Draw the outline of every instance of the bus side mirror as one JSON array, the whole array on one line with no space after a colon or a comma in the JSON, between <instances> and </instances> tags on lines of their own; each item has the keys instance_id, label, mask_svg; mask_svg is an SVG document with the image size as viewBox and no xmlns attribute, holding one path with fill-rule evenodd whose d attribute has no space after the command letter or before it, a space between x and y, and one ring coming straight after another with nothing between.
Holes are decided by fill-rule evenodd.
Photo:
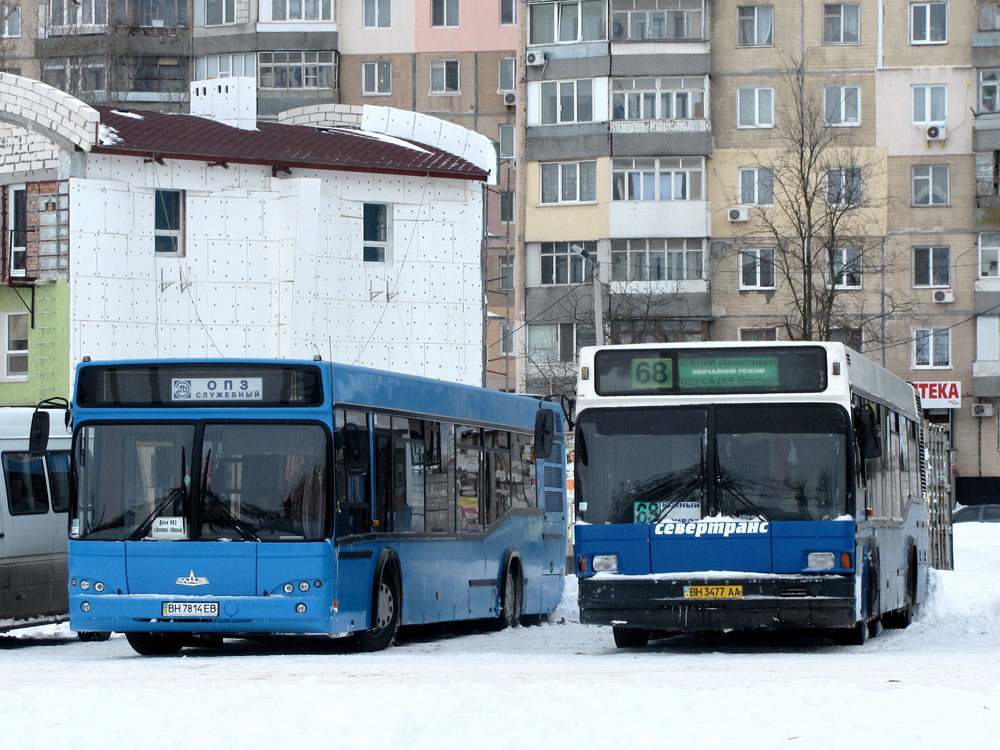
<instances>
[{"instance_id":1,"label":"bus side mirror","mask_svg":"<svg viewBox=\"0 0 1000 750\"><path fill-rule=\"evenodd\" d=\"M344 453L345 469L348 475L363 475L368 473L369 467L369 448L367 439L367 432L362 432L356 424L349 423L344 426Z\"/></svg>"},{"instance_id":2,"label":"bus side mirror","mask_svg":"<svg viewBox=\"0 0 1000 750\"><path fill-rule=\"evenodd\" d=\"M545 459L550 457L552 452L554 432L554 412L548 409L540 408L536 414L534 434L534 454L536 459Z\"/></svg>"},{"instance_id":3,"label":"bus side mirror","mask_svg":"<svg viewBox=\"0 0 1000 750\"><path fill-rule=\"evenodd\" d=\"M882 454L882 450L879 427L874 413L870 406L866 405L855 412L855 430L860 451L862 458L879 458Z\"/></svg>"},{"instance_id":4,"label":"bus side mirror","mask_svg":"<svg viewBox=\"0 0 1000 750\"><path fill-rule=\"evenodd\" d=\"M33 414L30 427L29 438L29 455L32 457L40 457L44 455L47 449L50 424L49 413L45 411L37 410Z\"/></svg>"}]
</instances>

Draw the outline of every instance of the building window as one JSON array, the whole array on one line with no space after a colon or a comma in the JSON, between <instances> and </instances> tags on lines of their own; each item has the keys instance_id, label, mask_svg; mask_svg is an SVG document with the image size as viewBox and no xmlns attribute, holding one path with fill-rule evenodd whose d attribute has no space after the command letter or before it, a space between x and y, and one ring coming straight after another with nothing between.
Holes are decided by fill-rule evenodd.
<instances>
[{"instance_id":1,"label":"building window","mask_svg":"<svg viewBox=\"0 0 1000 750\"><path fill-rule=\"evenodd\" d=\"M174 190L156 190L154 198L155 204L154 237L156 254L169 254L182 255L184 248L184 191Z\"/></svg>"},{"instance_id":2,"label":"building window","mask_svg":"<svg viewBox=\"0 0 1000 750\"><path fill-rule=\"evenodd\" d=\"M586 251L590 257L596 257L597 251L597 241L565 241L561 242L540 242L541 285L564 284L579 284L592 277L592 265L590 261L585 261L579 251L572 250L574 246Z\"/></svg>"},{"instance_id":3,"label":"building window","mask_svg":"<svg viewBox=\"0 0 1000 750\"><path fill-rule=\"evenodd\" d=\"M703 0L659 0L655 3L649 3L651 7L655 5L656 10L614 10L612 14L613 26L612 30L614 39L645 40L699 40L705 37L704 25L705 13Z\"/></svg>"},{"instance_id":4,"label":"building window","mask_svg":"<svg viewBox=\"0 0 1000 750\"><path fill-rule=\"evenodd\" d=\"M22 277L26 275L27 269L27 203L25 186L9 186L8 191L8 219L7 224L10 254L9 277Z\"/></svg>"},{"instance_id":5,"label":"building window","mask_svg":"<svg viewBox=\"0 0 1000 750\"><path fill-rule=\"evenodd\" d=\"M911 88L912 96L912 124L924 125L934 123L945 123L947 111L946 106L947 85L918 85Z\"/></svg>"},{"instance_id":6,"label":"building window","mask_svg":"<svg viewBox=\"0 0 1000 750\"><path fill-rule=\"evenodd\" d=\"M364 18L363 23L365 28L388 28L391 24L391 0L364 0L363 11Z\"/></svg>"},{"instance_id":7,"label":"building window","mask_svg":"<svg viewBox=\"0 0 1000 750\"><path fill-rule=\"evenodd\" d=\"M989 69L979 71L979 112L984 113L991 113L1000 112L1000 69Z\"/></svg>"},{"instance_id":8,"label":"building window","mask_svg":"<svg viewBox=\"0 0 1000 750\"><path fill-rule=\"evenodd\" d=\"M949 201L949 165L913 165L912 170L912 201L914 206L932 206L947 205Z\"/></svg>"},{"instance_id":9,"label":"building window","mask_svg":"<svg viewBox=\"0 0 1000 750\"><path fill-rule=\"evenodd\" d=\"M825 125L842 126L856 126L860 124L860 86L854 85L829 85L824 87L824 121Z\"/></svg>"},{"instance_id":10,"label":"building window","mask_svg":"<svg viewBox=\"0 0 1000 750\"><path fill-rule=\"evenodd\" d=\"M834 289L860 289L862 285L862 247L839 247L833 249L831 253L831 266L829 270L832 276Z\"/></svg>"},{"instance_id":11,"label":"building window","mask_svg":"<svg viewBox=\"0 0 1000 750\"><path fill-rule=\"evenodd\" d=\"M332 0L272 0L272 21L278 21L328 21L332 20Z\"/></svg>"},{"instance_id":12,"label":"building window","mask_svg":"<svg viewBox=\"0 0 1000 750\"><path fill-rule=\"evenodd\" d=\"M43 72L43 81L68 93L82 93L101 92L105 90L105 70L103 62L98 62L98 58L89 58L72 57L46 60Z\"/></svg>"},{"instance_id":13,"label":"building window","mask_svg":"<svg viewBox=\"0 0 1000 750\"><path fill-rule=\"evenodd\" d=\"M773 327L768 327L764 328L739 328L739 340L748 342L767 341L777 341L777 329Z\"/></svg>"},{"instance_id":14,"label":"building window","mask_svg":"<svg viewBox=\"0 0 1000 750\"><path fill-rule=\"evenodd\" d=\"M648 200L703 200L704 157L639 157L641 158L612 159L613 200L643 201Z\"/></svg>"},{"instance_id":15,"label":"building window","mask_svg":"<svg viewBox=\"0 0 1000 750\"><path fill-rule=\"evenodd\" d=\"M860 205L862 198L862 171L860 167L832 167L827 169L826 176L826 204L832 206L836 205L853 206Z\"/></svg>"},{"instance_id":16,"label":"building window","mask_svg":"<svg viewBox=\"0 0 1000 750\"><path fill-rule=\"evenodd\" d=\"M431 0L431 13L432 11L431 25L437 27L457 27L459 24L459 0Z\"/></svg>"},{"instance_id":17,"label":"building window","mask_svg":"<svg viewBox=\"0 0 1000 750\"><path fill-rule=\"evenodd\" d=\"M563 81L545 81L540 85L541 107L541 125L550 124L580 122L589 122L593 120L593 81L589 79Z\"/></svg>"},{"instance_id":18,"label":"building window","mask_svg":"<svg viewBox=\"0 0 1000 750\"><path fill-rule=\"evenodd\" d=\"M762 46L769 46L773 44L773 31L774 9L772 5L756 5L754 6L741 6L737 7L738 17L738 33L737 46L741 47Z\"/></svg>"},{"instance_id":19,"label":"building window","mask_svg":"<svg viewBox=\"0 0 1000 750\"><path fill-rule=\"evenodd\" d=\"M666 78L617 78L612 80L612 119L617 120L646 120L705 119L705 79L701 77L684 78L670 77Z\"/></svg>"},{"instance_id":20,"label":"building window","mask_svg":"<svg viewBox=\"0 0 1000 750\"><path fill-rule=\"evenodd\" d=\"M1000 277L1000 234L992 233L983 233L979 237L980 273L981 277L988 277L995 278Z\"/></svg>"},{"instance_id":21,"label":"building window","mask_svg":"<svg viewBox=\"0 0 1000 750\"><path fill-rule=\"evenodd\" d=\"M50 0L49 11L50 27L92 25L105 25L107 21L107 4L105 0ZM176 26L176 20L172 23L162 23L159 25ZM150 7L146 15L153 11ZM136 25L153 25L140 23Z\"/></svg>"},{"instance_id":22,"label":"building window","mask_svg":"<svg viewBox=\"0 0 1000 750\"><path fill-rule=\"evenodd\" d=\"M498 130L499 156L502 159L511 159L516 156L515 149L515 126L511 124L500 124Z\"/></svg>"},{"instance_id":23,"label":"building window","mask_svg":"<svg viewBox=\"0 0 1000 750\"><path fill-rule=\"evenodd\" d=\"M333 88L336 80L334 52L329 51L289 51L285 52L259 52L259 84L261 88L290 89L300 89Z\"/></svg>"},{"instance_id":24,"label":"building window","mask_svg":"<svg viewBox=\"0 0 1000 750\"><path fill-rule=\"evenodd\" d=\"M528 342L527 355L530 362L537 364L569 363L577 361L579 350L584 346L593 346L596 341L594 326L574 323L547 323L543 324L528 324Z\"/></svg>"},{"instance_id":25,"label":"building window","mask_svg":"<svg viewBox=\"0 0 1000 750\"><path fill-rule=\"evenodd\" d=\"M499 344L501 356L509 357L514 355L514 325L510 323L500 323L500 337Z\"/></svg>"},{"instance_id":26,"label":"building window","mask_svg":"<svg viewBox=\"0 0 1000 750\"><path fill-rule=\"evenodd\" d=\"M516 62L515 58L502 58L499 60L498 83L498 93L514 91L516 87L515 80L515 66Z\"/></svg>"},{"instance_id":27,"label":"building window","mask_svg":"<svg viewBox=\"0 0 1000 750\"><path fill-rule=\"evenodd\" d=\"M246 76L256 78L257 74L256 67L256 54L252 53L238 54L222 54L196 58L195 63L195 72L196 80Z\"/></svg>"},{"instance_id":28,"label":"building window","mask_svg":"<svg viewBox=\"0 0 1000 750\"><path fill-rule=\"evenodd\" d=\"M2 4L0 7L0 36L7 38L19 38L21 35L21 11L20 6L14 5Z\"/></svg>"},{"instance_id":29,"label":"building window","mask_svg":"<svg viewBox=\"0 0 1000 750\"><path fill-rule=\"evenodd\" d=\"M761 88L739 88L738 93L738 119L737 128L757 128L774 127L774 105L773 88L763 87Z\"/></svg>"},{"instance_id":30,"label":"building window","mask_svg":"<svg viewBox=\"0 0 1000 750\"><path fill-rule=\"evenodd\" d=\"M918 246L912 248L913 256L913 287L950 287L950 248L946 246Z\"/></svg>"},{"instance_id":31,"label":"building window","mask_svg":"<svg viewBox=\"0 0 1000 750\"><path fill-rule=\"evenodd\" d=\"M948 2L930 2L928 3L910 3L910 44L942 44L947 42Z\"/></svg>"},{"instance_id":32,"label":"building window","mask_svg":"<svg viewBox=\"0 0 1000 750\"><path fill-rule=\"evenodd\" d=\"M4 380L26 380L28 375L29 314L25 313L7 313L6 318L6 346Z\"/></svg>"},{"instance_id":33,"label":"building window","mask_svg":"<svg viewBox=\"0 0 1000 750\"><path fill-rule=\"evenodd\" d=\"M860 6L856 4L825 4L824 9L823 44L857 44L860 40Z\"/></svg>"},{"instance_id":34,"label":"building window","mask_svg":"<svg viewBox=\"0 0 1000 750\"><path fill-rule=\"evenodd\" d=\"M774 205L774 170L769 167L745 167L739 169L740 197L740 203L744 205Z\"/></svg>"},{"instance_id":35,"label":"building window","mask_svg":"<svg viewBox=\"0 0 1000 750\"><path fill-rule=\"evenodd\" d=\"M500 192L499 197L499 221L505 223L510 223L514 221L514 191L510 190L505 190Z\"/></svg>"},{"instance_id":36,"label":"building window","mask_svg":"<svg viewBox=\"0 0 1000 750\"><path fill-rule=\"evenodd\" d=\"M500 25L516 25L517 20L516 13L516 0L500 0Z\"/></svg>"},{"instance_id":37,"label":"building window","mask_svg":"<svg viewBox=\"0 0 1000 750\"><path fill-rule=\"evenodd\" d=\"M431 81L430 94L451 94L460 93L460 64L458 60L437 60L430 63Z\"/></svg>"},{"instance_id":38,"label":"building window","mask_svg":"<svg viewBox=\"0 0 1000 750\"><path fill-rule=\"evenodd\" d=\"M215 26L235 23L235 0L205 0L205 26ZM276 6L281 0L275 0Z\"/></svg>"},{"instance_id":39,"label":"building window","mask_svg":"<svg viewBox=\"0 0 1000 750\"><path fill-rule=\"evenodd\" d=\"M776 285L775 262L775 252L773 248L750 248L740 251L740 289L751 290L774 289Z\"/></svg>"},{"instance_id":40,"label":"building window","mask_svg":"<svg viewBox=\"0 0 1000 750\"><path fill-rule=\"evenodd\" d=\"M585 162L541 163L541 204L593 202L597 200L596 177L596 161L586 161Z\"/></svg>"},{"instance_id":41,"label":"building window","mask_svg":"<svg viewBox=\"0 0 1000 750\"><path fill-rule=\"evenodd\" d=\"M388 237L388 205L379 203L365 203L363 210L363 261L368 262L377 262L384 263L387 259Z\"/></svg>"},{"instance_id":42,"label":"building window","mask_svg":"<svg viewBox=\"0 0 1000 750\"><path fill-rule=\"evenodd\" d=\"M369 96L380 95L387 95L391 93L391 62L367 62L362 64L363 95Z\"/></svg>"},{"instance_id":43,"label":"building window","mask_svg":"<svg viewBox=\"0 0 1000 750\"><path fill-rule=\"evenodd\" d=\"M503 255L499 257L499 288L502 290L510 290L514 288L514 255Z\"/></svg>"},{"instance_id":44,"label":"building window","mask_svg":"<svg viewBox=\"0 0 1000 750\"><path fill-rule=\"evenodd\" d=\"M913 328L913 367L922 369L945 368L950 368L950 328L934 328Z\"/></svg>"},{"instance_id":45,"label":"building window","mask_svg":"<svg viewBox=\"0 0 1000 750\"><path fill-rule=\"evenodd\" d=\"M704 240L695 238L672 238L668 239L615 239L611 241L611 281L677 281L702 279L703 273Z\"/></svg>"},{"instance_id":46,"label":"building window","mask_svg":"<svg viewBox=\"0 0 1000 750\"><path fill-rule=\"evenodd\" d=\"M863 347L863 328L858 328L843 327L828 330L827 340L833 342L841 343L848 347L860 352Z\"/></svg>"},{"instance_id":47,"label":"building window","mask_svg":"<svg viewBox=\"0 0 1000 750\"><path fill-rule=\"evenodd\" d=\"M607 40L607 8L605 0L574 0L566 2L529 3L529 24L528 45Z\"/></svg>"}]
</instances>

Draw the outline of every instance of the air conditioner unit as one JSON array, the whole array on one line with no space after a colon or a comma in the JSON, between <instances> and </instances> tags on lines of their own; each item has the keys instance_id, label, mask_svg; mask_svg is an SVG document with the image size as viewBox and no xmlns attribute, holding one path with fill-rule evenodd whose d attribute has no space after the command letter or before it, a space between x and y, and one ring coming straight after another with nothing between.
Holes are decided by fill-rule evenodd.
<instances>
[{"instance_id":1,"label":"air conditioner unit","mask_svg":"<svg viewBox=\"0 0 1000 750\"><path fill-rule=\"evenodd\" d=\"M527 66L543 66L547 62L547 58L545 52L528 52L526 56L526 62Z\"/></svg>"},{"instance_id":2,"label":"air conditioner unit","mask_svg":"<svg viewBox=\"0 0 1000 750\"><path fill-rule=\"evenodd\" d=\"M947 128L943 125L932 125L927 127L925 135L928 141L932 141L945 140L947 136Z\"/></svg>"},{"instance_id":3,"label":"air conditioner unit","mask_svg":"<svg viewBox=\"0 0 1000 750\"><path fill-rule=\"evenodd\" d=\"M504 94L504 104L509 107L511 106L515 106L517 101L517 96L515 92L508 92Z\"/></svg>"},{"instance_id":4,"label":"air conditioner unit","mask_svg":"<svg viewBox=\"0 0 1000 750\"><path fill-rule=\"evenodd\" d=\"M954 302L954 291L951 289L940 289L933 292L933 301L936 303L950 303Z\"/></svg>"},{"instance_id":5,"label":"air conditioner unit","mask_svg":"<svg viewBox=\"0 0 1000 750\"><path fill-rule=\"evenodd\" d=\"M979 418L992 417L994 413L993 405L985 403L972 404L972 415Z\"/></svg>"},{"instance_id":6,"label":"air conditioner unit","mask_svg":"<svg viewBox=\"0 0 1000 750\"><path fill-rule=\"evenodd\" d=\"M748 208L744 206L737 206L729 209L728 214L728 220L731 222L744 222L748 221L749 215Z\"/></svg>"}]
</instances>

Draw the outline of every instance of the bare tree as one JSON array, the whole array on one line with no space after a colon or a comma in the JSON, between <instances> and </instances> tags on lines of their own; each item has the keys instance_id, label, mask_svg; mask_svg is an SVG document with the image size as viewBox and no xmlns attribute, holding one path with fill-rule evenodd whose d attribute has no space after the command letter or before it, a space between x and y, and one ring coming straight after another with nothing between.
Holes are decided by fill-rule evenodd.
<instances>
[{"instance_id":1,"label":"bare tree","mask_svg":"<svg viewBox=\"0 0 1000 750\"><path fill-rule=\"evenodd\" d=\"M794 61L785 68L783 106L777 110L770 148L754 153L757 180L773 193L773 201L754 200L750 212L756 226L734 242L741 273L772 264L777 292L787 303L773 321L791 340L829 340L834 332L864 330L867 340L883 340L886 319L911 311L912 301L891 293L883 283L889 270L898 266L887 256L885 170L881 159L874 150L859 145L856 127L839 127L849 107L859 113L862 101L854 86L825 88L813 84L804 61ZM868 279L880 280L874 294Z\"/></svg>"}]
</instances>

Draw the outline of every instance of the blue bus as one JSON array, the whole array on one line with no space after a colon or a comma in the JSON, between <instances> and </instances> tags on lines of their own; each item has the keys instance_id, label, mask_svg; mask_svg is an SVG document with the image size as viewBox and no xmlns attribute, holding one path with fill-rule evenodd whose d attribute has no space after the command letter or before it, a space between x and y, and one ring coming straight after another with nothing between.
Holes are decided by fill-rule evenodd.
<instances>
[{"instance_id":1,"label":"blue bus","mask_svg":"<svg viewBox=\"0 0 1000 750\"><path fill-rule=\"evenodd\" d=\"M917 393L909 384L842 344L806 342L749 344L732 342L594 347L581 350L575 423L575 556L581 623L611 625L618 647L641 647L651 638L682 632L794 628L823 629L843 642L861 644L884 625L906 627L927 593L928 517L923 468L922 422Z\"/></svg>"},{"instance_id":2,"label":"blue bus","mask_svg":"<svg viewBox=\"0 0 1000 750\"><path fill-rule=\"evenodd\" d=\"M144 655L170 655L185 647L248 634L352 634L363 650L378 650L391 644L398 626L486 618L504 626L549 613L559 602L566 565L566 504L562 412L556 403L430 379L320 361L164 361L86 361L78 367L72 408L74 489L70 506L69 605L73 630L124 632L133 649Z\"/></svg>"}]
</instances>

